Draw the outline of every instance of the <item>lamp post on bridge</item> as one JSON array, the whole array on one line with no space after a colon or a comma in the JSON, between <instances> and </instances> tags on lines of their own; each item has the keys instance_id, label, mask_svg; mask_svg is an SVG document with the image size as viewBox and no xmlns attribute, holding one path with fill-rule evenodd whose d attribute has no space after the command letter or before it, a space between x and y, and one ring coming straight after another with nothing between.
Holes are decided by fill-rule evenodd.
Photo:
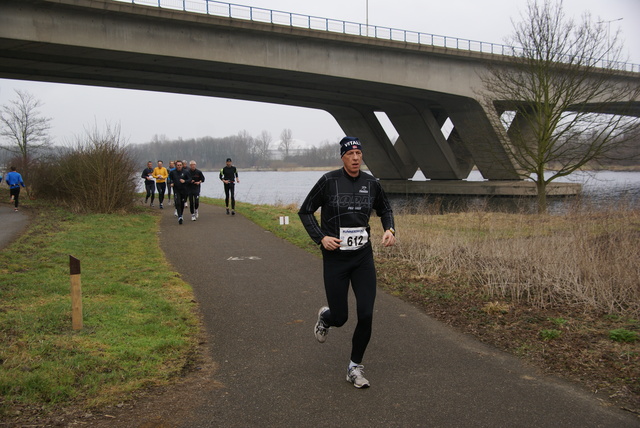
<instances>
[{"instance_id":1,"label":"lamp post on bridge","mask_svg":"<svg viewBox=\"0 0 640 428\"><path fill-rule=\"evenodd\" d=\"M615 22L623 20L623 17L617 19L609 20L598 21L597 24L602 24L606 23L607 25L607 66L609 66L609 61L610 41L610 27L612 22Z\"/></svg>"},{"instance_id":2,"label":"lamp post on bridge","mask_svg":"<svg viewBox=\"0 0 640 428\"><path fill-rule=\"evenodd\" d=\"M366 0L366 35L368 38L369 34L369 0Z\"/></svg>"}]
</instances>

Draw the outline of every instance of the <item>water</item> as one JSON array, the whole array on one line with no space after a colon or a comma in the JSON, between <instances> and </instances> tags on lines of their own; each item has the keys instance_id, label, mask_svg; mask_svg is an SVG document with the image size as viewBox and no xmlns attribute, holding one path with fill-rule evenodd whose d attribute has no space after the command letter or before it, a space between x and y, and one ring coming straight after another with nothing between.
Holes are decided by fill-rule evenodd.
<instances>
[{"instance_id":1,"label":"water","mask_svg":"<svg viewBox=\"0 0 640 428\"><path fill-rule=\"evenodd\" d=\"M236 200L256 204L300 204L312 187L326 171L246 171L238 170L240 182L236 184L235 189ZM201 191L201 195L216 198L224 198L224 191L222 182L218 178L218 174L214 172L205 172L206 180Z\"/></svg>"},{"instance_id":2,"label":"water","mask_svg":"<svg viewBox=\"0 0 640 428\"><path fill-rule=\"evenodd\" d=\"M311 188L326 171L243 171L239 169L240 183L236 184L236 200L256 204L292 204L299 205L304 199ZM617 202L622 200L640 208L640 172L597 171L576 173L557 181L579 183L583 184L583 195L580 199L583 203L600 206ZM510 210L527 211L535 209L535 198L511 198L499 197L490 199L474 197L427 197L419 195L407 197L403 195L389 195L395 207L425 206L425 202L437 201L442 206L444 211L466 209L470 206L481 205L489 208L493 207ZM200 195L215 198L224 198L223 186L216 171L205 172L206 180ZM549 198L551 212L560 212L576 202L576 198ZM479 172L473 170L468 179L470 181L480 181L482 177ZM417 173L414 179L422 179L421 174Z\"/></svg>"}]
</instances>

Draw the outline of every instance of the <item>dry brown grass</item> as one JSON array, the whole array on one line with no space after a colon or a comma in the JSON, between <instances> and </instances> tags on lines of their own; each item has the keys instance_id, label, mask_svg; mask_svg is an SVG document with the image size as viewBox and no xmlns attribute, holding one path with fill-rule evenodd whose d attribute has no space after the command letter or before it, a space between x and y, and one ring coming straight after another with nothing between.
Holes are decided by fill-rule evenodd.
<instances>
[{"instance_id":1,"label":"dry brown grass","mask_svg":"<svg viewBox=\"0 0 640 428\"><path fill-rule=\"evenodd\" d=\"M543 370L580 383L603 400L611 399L622 408L640 415L640 254L640 214L639 210L623 209L589 213L581 212L560 216L492 213L480 209L475 212L439 215L396 214L398 245L394 248L375 247L379 284L389 292L419 305L430 315L488 343L512 353ZM610 333L619 329L637 339L630 342L614 341Z\"/></svg>"},{"instance_id":2,"label":"dry brown grass","mask_svg":"<svg viewBox=\"0 0 640 428\"><path fill-rule=\"evenodd\" d=\"M388 256L411 267L417 275L434 278L456 276L458 280L479 287L490 298L524 302L542 308L559 304L640 318L640 210L625 209L598 213L577 213L564 216L534 215L478 212L438 215L397 215L398 245Z\"/></svg>"}]
</instances>

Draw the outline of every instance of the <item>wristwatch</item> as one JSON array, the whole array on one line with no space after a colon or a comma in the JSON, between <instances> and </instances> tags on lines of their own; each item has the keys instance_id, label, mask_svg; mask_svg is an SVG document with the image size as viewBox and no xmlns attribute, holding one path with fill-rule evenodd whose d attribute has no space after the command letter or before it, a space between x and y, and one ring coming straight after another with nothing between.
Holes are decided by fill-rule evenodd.
<instances>
[{"instance_id":1,"label":"wristwatch","mask_svg":"<svg viewBox=\"0 0 640 428\"><path fill-rule=\"evenodd\" d=\"M396 229L392 228L387 229L395 236L396 232L395 234L395 230Z\"/></svg>"}]
</instances>

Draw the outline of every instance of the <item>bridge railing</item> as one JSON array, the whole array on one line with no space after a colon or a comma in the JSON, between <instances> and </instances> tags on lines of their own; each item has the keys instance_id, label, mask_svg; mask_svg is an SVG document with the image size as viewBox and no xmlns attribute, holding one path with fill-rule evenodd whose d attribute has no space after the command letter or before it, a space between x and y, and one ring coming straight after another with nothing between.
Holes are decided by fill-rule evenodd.
<instances>
[{"instance_id":1,"label":"bridge railing","mask_svg":"<svg viewBox=\"0 0 640 428\"><path fill-rule=\"evenodd\" d=\"M113 0L121 2L151 6L182 11L236 19L240 19L271 24L374 38L394 41L474 52L511 56L520 56L523 52L523 48L494 43L392 28L300 14L209 0ZM623 71L640 72L640 64L636 64L624 62L601 60L598 65L604 68L612 68Z\"/></svg>"}]
</instances>

